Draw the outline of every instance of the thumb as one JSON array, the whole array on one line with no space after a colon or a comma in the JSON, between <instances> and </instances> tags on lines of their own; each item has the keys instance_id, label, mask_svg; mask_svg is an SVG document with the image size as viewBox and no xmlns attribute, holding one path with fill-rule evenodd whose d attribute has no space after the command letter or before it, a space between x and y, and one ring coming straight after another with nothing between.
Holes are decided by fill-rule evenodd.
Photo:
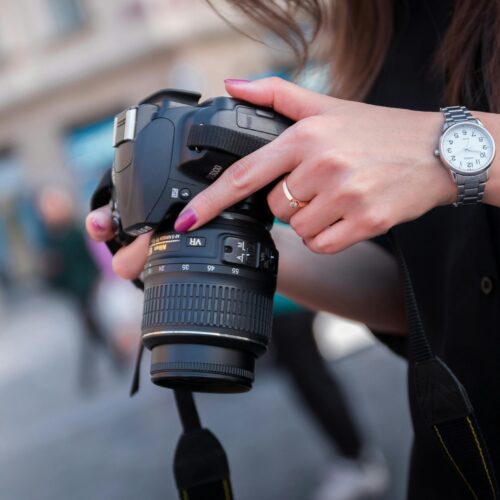
<instances>
[{"instance_id":1,"label":"thumb","mask_svg":"<svg viewBox=\"0 0 500 500\"><path fill-rule=\"evenodd\" d=\"M244 100L259 106L269 107L295 121L324 112L326 108L332 104L332 98L328 96L310 91L290 82L277 77L272 77L253 81L245 80L226 79L225 84L227 92L233 97Z\"/></svg>"}]
</instances>

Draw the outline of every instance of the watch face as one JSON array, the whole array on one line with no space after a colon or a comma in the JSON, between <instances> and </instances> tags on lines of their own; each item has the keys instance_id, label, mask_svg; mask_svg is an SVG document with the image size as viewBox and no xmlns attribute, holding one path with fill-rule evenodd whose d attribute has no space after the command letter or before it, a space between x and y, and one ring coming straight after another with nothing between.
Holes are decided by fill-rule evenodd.
<instances>
[{"instance_id":1,"label":"watch face","mask_svg":"<svg viewBox=\"0 0 500 500\"><path fill-rule=\"evenodd\" d=\"M484 169L490 165L493 160L495 153L495 145L492 137L487 130L483 127L474 123L465 122L455 124L447 129L442 136L440 146L440 152L442 157L451 168L457 172L464 174L474 174Z\"/></svg>"}]
</instances>

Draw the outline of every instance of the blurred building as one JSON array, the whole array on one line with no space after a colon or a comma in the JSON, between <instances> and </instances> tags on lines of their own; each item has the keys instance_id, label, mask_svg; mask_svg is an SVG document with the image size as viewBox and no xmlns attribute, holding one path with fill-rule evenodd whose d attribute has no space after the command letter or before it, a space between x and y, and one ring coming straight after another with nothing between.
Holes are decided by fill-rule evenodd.
<instances>
[{"instance_id":1,"label":"blurred building","mask_svg":"<svg viewBox=\"0 0 500 500\"><path fill-rule=\"evenodd\" d=\"M0 279L17 279L32 272L30 253L36 230L32 197L37 186L53 179L72 186L82 211L103 170L112 163L113 151L110 146L113 114L156 90L165 87L179 87L202 91L205 96L223 93L223 78L262 74L273 64L270 50L242 36L230 28L212 12L203 0L0 0L0 145Z\"/></svg>"}]
</instances>

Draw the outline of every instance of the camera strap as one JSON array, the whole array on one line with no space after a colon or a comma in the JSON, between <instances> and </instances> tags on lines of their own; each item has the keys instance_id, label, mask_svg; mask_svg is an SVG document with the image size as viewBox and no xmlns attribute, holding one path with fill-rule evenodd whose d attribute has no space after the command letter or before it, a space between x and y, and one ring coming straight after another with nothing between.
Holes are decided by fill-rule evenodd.
<instances>
[{"instance_id":1,"label":"camera strap","mask_svg":"<svg viewBox=\"0 0 500 500\"><path fill-rule=\"evenodd\" d=\"M174 391L177 406L184 431L180 438L176 449L174 461L174 475L181 500L234 500L230 480L229 466L225 451L221 444L212 432L202 427L192 393L188 391L178 389Z\"/></svg>"},{"instance_id":2,"label":"camera strap","mask_svg":"<svg viewBox=\"0 0 500 500\"><path fill-rule=\"evenodd\" d=\"M174 475L179 493L180 500L233 500L228 460L223 446L211 431L202 427L192 392L182 390L174 390L176 403L183 429L174 455ZM107 205L111 199L112 189L111 170L108 170L102 178L92 197L91 204L91 210ZM139 389L141 363L144 347L141 341L137 354L130 393L132 397ZM116 238L105 242L113 255L123 246ZM139 278L132 281L136 287L143 289L143 282Z\"/></svg>"},{"instance_id":3,"label":"camera strap","mask_svg":"<svg viewBox=\"0 0 500 500\"><path fill-rule=\"evenodd\" d=\"M498 499L498 487L486 442L481 432L466 390L451 370L439 357L435 356L425 333L406 260L393 232L391 238L398 260L403 281L409 329L410 367L410 380L413 384L418 408L421 416L434 435L440 447L452 466L458 474L473 499L477 500Z\"/></svg>"}]
</instances>

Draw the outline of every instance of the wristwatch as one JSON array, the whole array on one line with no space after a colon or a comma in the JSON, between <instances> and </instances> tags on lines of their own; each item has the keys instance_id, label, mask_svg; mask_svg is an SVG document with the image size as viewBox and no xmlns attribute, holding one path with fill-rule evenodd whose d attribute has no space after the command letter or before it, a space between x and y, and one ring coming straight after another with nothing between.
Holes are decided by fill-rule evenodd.
<instances>
[{"instance_id":1,"label":"wristwatch","mask_svg":"<svg viewBox=\"0 0 500 500\"><path fill-rule=\"evenodd\" d=\"M458 196L454 206L475 204L481 202L488 177L488 173L495 156L495 144L494 139L479 119L475 118L465 106L453 106L440 109L445 119L441 136L435 154L449 170L457 186Z\"/></svg>"}]
</instances>

